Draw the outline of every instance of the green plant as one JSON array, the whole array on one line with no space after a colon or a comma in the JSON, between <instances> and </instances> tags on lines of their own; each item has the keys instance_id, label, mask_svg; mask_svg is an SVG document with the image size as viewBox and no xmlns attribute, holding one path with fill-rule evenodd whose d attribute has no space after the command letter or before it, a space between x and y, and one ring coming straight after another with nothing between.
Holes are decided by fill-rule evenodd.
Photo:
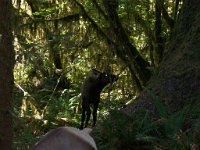
<instances>
[{"instance_id":1,"label":"green plant","mask_svg":"<svg viewBox=\"0 0 200 150\"><path fill-rule=\"evenodd\" d=\"M99 149L117 150L124 149L136 149L140 150L147 149L151 149L172 150L170 149L179 150L189 150L187 149L197 150L194 148L199 148L200 134L200 110L199 103L193 103L185 107L181 110L175 113L167 114L166 109L159 97L153 100L155 106L160 114L160 116L157 120L153 119L148 110L144 110L142 109L128 115L118 110L111 111L109 115L105 116L95 128L92 132L96 142ZM154 96L151 97L155 98Z\"/></svg>"}]
</instances>

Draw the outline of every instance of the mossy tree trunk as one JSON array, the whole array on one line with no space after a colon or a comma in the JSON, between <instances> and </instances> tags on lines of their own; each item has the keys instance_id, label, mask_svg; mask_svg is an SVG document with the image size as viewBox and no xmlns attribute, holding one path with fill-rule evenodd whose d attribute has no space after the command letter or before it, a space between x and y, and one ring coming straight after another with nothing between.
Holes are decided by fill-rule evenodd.
<instances>
[{"instance_id":1,"label":"mossy tree trunk","mask_svg":"<svg viewBox=\"0 0 200 150\"><path fill-rule=\"evenodd\" d=\"M12 15L11 11L12 7L12 1L8 0L0 0L0 7L1 5L0 14L0 149L9 150L11 150L12 140L12 113L12 108L11 104L12 100L13 77L14 54L12 40L13 42L11 24L13 20L12 19Z\"/></svg>"},{"instance_id":2,"label":"mossy tree trunk","mask_svg":"<svg viewBox=\"0 0 200 150\"><path fill-rule=\"evenodd\" d=\"M153 61L154 59L153 65L154 63L157 67L158 66L163 57L163 39L161 33L162 35L162 24L161 13L161 9L160 5L163 5L158 3L163 3L163 1L161 2L161 0L156 0L155 3L155 30L154 28L155 32L155 42L156 40L154 47L155 45L154 52L155 50L154 54L154 58Z\"/></svg>"},{"instance_id":3,"label":"mossy tree trunk","mask_svg":"<svg viewBox=\"0 0 200 150\"><path fill-rule=\"evenodd\" d=\"M123 27L118 15L117 11L118 5L118 1L116 0L112 0L106 1L108 0L103 0L103 4L107 13L108 19L109 25L110 23L110 28L113 32L115 35L115 42L117 46L116 51L117 56L127 65L132 75L132 79L136 82L136 85L140 91L144 85L145 86L147 82L151 76L151 74L148 68L150 66L148 62L144 59L142 57L139 53L137 49L131 43L129 37L126 33L124 27Z\"/></svg>"},{"instance_id":4,"label":"mossy tree trunk","mask_svg":"<svg viewBox=\"0 0 200 150\"><path fill-rule=\"evenodd\" d=\"M175 25L171 38L167 47L164 52L164 57L157 72L154 77L152 77L147 88L149 89L151 93L157 96L167 107L169 112L175 112L179 110L194 100L200 101L200 18L200 5L199 1L193 0L185 0L179 17ZM137 101L130 105L124 110L127 112L134 111L142 107L149 109L152 113L157 114L156 110L151 100L152 97L148 94L147 90L144 90L141 94Z\"/></svg>"}]
</instances>

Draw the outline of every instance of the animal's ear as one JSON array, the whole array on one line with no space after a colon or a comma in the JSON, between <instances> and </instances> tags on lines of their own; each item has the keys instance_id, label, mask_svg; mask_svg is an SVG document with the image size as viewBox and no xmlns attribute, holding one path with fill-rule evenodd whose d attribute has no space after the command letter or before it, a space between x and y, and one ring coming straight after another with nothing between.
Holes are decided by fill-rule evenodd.
<instances>
[{"instance_id":1,"label":"animal's ear","mask_svg":"<svg viewBox=\"0 0 200 150\"><path fill-rule=\"evenodd\" d=\"M95 75L99 75L98 76L102 73L101 72L95 69L92 69L92 73Z\"/></svg>"}]
</instances>

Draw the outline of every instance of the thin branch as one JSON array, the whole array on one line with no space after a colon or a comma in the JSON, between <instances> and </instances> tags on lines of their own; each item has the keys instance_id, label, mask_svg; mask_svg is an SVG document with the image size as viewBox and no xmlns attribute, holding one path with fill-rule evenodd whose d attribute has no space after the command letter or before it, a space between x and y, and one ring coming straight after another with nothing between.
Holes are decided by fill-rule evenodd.
<instances>
[{"instance_id":1,"label":"thin branch","mask_svg":"<svg viewBox=\"0 0 200 150\"><path fill-rule=\"evenodd\" d=\"M63 21L67 22L78 21L80 18L80 14L76 13L78 14L74 14L66 16L60 18L48 19L35 19L33 20L37 22L41 22L56 21Z\"/></svg>"},{"instance_id":2,"label":"thin branch","mask_svg":"<svg viewBox=\"0 0 200 150\"><path fill-rule=\"evenodd\" d=\"M178 12L179 4L181 0L176 0L175 4L174 13L174 19L176 22Z\"/></svg>"},{"instance_id":3,"label":"thin branch","mask_svg":"<svg viewBox=\"0 0 200 150\"><path fill-rule=\"evenodd\" d=\"M74 1L80 8L83 14L83 19L88 20L96 31L98 33L107 40L108 43L112 45L116 45L104 32L96 23L88 14L85 9L83 5L78 2L79 1L74 0Z\"/></svg>"},{"instance_id":4,"label":"thin branch","mask_svg":"<svg viewBox=\"0 0 200 150\"><path fill-rule=\"evenodd\" d=\"M165 4L161 1L163 0L159 0L158 3L159 7L160 6L162 13L163 17L168 25L169 25L170 29L173 29L174 25L174 20L170 17L163 4Z\"/></svg>"},{"instance_id":5,"label":"thin branch","mask_svg":"<svg viewBox=\"0 0 200 150\"><path fill-rule=\"evenodd\" d=\"M79 21L80 17L80 14L71 14L73 15L69 15L64 17L51 19L44 19L30 18L32 17L28 18L31 20L27 23L22 25L21 27L25 27L33 24L34 23L52 22L59 21L68 22Z\"/></svg>"},{"instance_id":6,"label":"thin branch","mask_svg":"<svg viewBox=\"0 0 200 150\"><path fill-rule=\"evenodd\" d=\"M98 4L96 0L92 0L93 4L95 5L97 9L102 15L107 21L108 19L108 17L101 8Z\"/></svg>"},{"instance_id":7,"label":"thin branch","mask_svg":"<svg viewBox=\"0 0 200 150\"><path fill-rule=\"evenodd\" d=\"M145 20L135 11L134 10L133 15L135 18L136 23L137 23L143 28L145 33L149 38L155 42L154 33L153 32L147 24Z\"/></svg>"}]
</instances>

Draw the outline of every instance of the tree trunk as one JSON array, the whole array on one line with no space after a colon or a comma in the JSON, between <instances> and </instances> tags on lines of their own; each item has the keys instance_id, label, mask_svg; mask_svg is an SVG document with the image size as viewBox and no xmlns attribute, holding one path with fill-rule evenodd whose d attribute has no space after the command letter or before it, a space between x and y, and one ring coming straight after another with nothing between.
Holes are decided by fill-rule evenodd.
<instances>
[{"instance_id":1,"label":"tree trunk","mask_svg":"<svg viewBox=\"0 0 200 150\"><path fill-rule=\"evenodd\" d=\"M162 3L164 2L160 0L156 0L155 3L155 30L154 28L155 32L155 45L154 52L155 50L154 55L154 60L153 65L154 63L157 67L159 65L162 59L163 55L163 39L161 33L162 35L162 27L161 12L161 7L159 6L163 5L158 3Z\"/></svg>"},{"instance_id":2,"label":"tree trunk","mask_svg":"<svg viewBox=\"0 0 200 150\"><path fill-rule=\"evenodd\" d=\"M108 15L108 19L111 29L115 35L117 46L117 52L116 52L118 57L127 64L131 64L132 65L128 65L130 70L131 74L133 73L135 74L131 76L137 77L135 78L133 78L133 80L137 78L137 80L140 81L140 88L146 85L147 82L151 76L151 74L148 68L149 67L149 63L141 57L141 56L137 50L131 43L129 38L125 31L125 30L120 21L118 14L117 15L118 0L112 0L106 1L108 0L103 0L103 4L105 8Z\"/></svg>"},{"instance_id":3,"label":"tree trunk","mask_svg":"<svg viewBox=\"0 0 200 150\"><path fill-rule=\"evenodd\" d=\"M188 104L195 100L199 101L200 95L200 33L200 5L199 1L195 0L185 0L183 4L182 10L178 19L175 25L171 40L170 40L168 45L164 52L164 57L160 65L158 72L150 81L148 86L148 90L143 91L137 101L130 105L125 109L126 112L130 112L142 107L148 109L155 115L157 113L155 108L151 101L152 97L150 96L149 91L154 95L158 97L166 106L169 112L175 112L179 110Z\"/></svg>"},{"instance_id":4,"label":"tree trunk","mask_svg":"<svg viewBox=\"0 0 200 150\"><path fill-rule=\"evenodd\" d=\"M12 17L11 13L12 7L12 1L10 0L0 0L0 7L1 5L0 14L0 149L9 150L11 150L12 140L12 114L11 116L12 108L11 104L12 100L12 96L13 80L13 74L14 54L13 47L12 40L13 42L12 33L12 27L11 29Z\"/></svg>"}]
</instances>

